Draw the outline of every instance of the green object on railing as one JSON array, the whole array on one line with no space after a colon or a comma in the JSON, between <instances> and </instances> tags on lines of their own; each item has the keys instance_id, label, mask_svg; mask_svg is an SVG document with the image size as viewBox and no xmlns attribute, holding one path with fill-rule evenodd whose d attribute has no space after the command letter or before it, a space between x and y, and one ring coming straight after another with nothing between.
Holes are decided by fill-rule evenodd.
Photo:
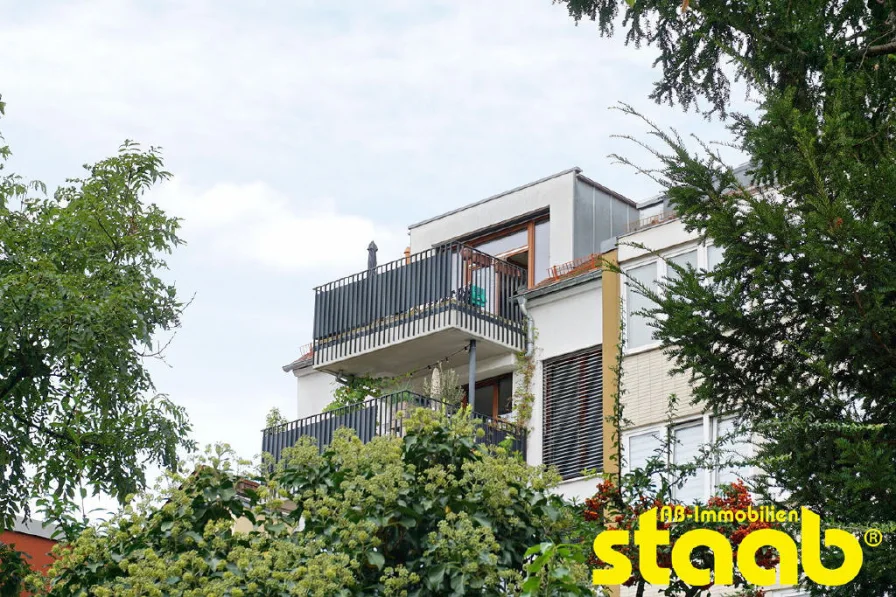
<instances>
[{"instance_id":1,"label":"green object on railing","mask_svg":"<svg viewBox=\"0 0 896 597\"><path fill-rule=\"evenodd\" d=\"M487 302L486 296L485 289L481 287L473 285L470 289L470 304L482 308L486 306Z\"/></svg>"}]
</instances>

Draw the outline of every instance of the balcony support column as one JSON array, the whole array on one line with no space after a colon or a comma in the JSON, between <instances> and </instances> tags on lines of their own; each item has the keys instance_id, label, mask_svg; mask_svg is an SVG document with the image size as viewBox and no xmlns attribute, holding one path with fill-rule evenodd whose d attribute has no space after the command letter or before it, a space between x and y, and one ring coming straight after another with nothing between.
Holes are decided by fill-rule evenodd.
<instances>
[{"instance_id":1,"label":"balcony support column","mask_svg":"<svg viewBox=\"0 0 896 597\"><path fill-rule=\"evenodd\" d=\"M468 405L472 410L474 403L476 380L476 339L471 339L469 343L469 361L468 390L469 395L467 401Z\"/></svg>"}]
</instances>

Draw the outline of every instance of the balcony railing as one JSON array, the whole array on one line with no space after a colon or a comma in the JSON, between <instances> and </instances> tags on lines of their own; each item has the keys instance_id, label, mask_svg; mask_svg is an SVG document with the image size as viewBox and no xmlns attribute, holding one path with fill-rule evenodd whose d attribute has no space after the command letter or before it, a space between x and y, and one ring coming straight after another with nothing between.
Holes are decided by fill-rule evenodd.
<instances>
[{"instance_id":1,"label":"balcony railing","mask_svg":"<svg viewBox=\"0 0 896 597\"><path fill-rule=\"evenodd\" d=\"M427 250L315 288L314 365L330 362L391 343L424 334L449 325L464 328L514 348L523 349L525 338L525 321L514 295L527 281L526 270L457 242Z\"/></svg>"},{"instance_id":2,"label":"balcony railing","mask_svg":"<svg viewBox=\"0 0 896 597\"><path fill-rule=\"evenodd\" d=\"M658 214L633 221L628 224L627 232L630 233L652 226L667 222L677 218L678 214L673 210L667 210Z\"/></svg>"},{"instance_id":3,"label":"balcony railing","mask_svg":"<svg viewBox=\"0 0 896 597\"><path fill-rule=\"evenodd\" d=\"M331 443L336 429L349 427L365 444L376 436L387 435L404 436L404 418L412 409L421 408L444 411L450 416L458 412L458 407L426 396L410 392L400 392L380 397L372 398L360 403L275 426L263 430L262 450L279 460L284 449L294 446L301 436L314 436L321 451ZM470 415L485 433L476 442L495 446L507 438L512 437L512 450L520 452L525 458L526 442L526 431L512 423L474 412Z\"/></svg>"}]
</instances>

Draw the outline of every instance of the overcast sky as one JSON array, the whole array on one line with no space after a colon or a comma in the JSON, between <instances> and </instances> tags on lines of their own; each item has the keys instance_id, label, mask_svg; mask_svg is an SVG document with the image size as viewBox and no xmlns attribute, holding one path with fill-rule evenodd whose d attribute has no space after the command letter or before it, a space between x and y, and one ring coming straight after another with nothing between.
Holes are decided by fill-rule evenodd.
<instances>
[{"instance_id":1,"label":"overcast sky","mask_svg":"<svg viewBox=\"0 0 896 597\"><path fill-rule=\"evenodd\" d=\"M367 243L378 242L380 263L401 256L409 224L576 165L590 177L640 202L657 192L655 184L607 158L612 151L643 155L611 134L642 134L643 126L607 108L624 100L660 123L715 141L727 138L721 125L645 99L659 73L651 67L654 50L625 47L622 37L602 40L591 22L576 26L563 8L545 0L378 0L307 1L155 0L30 1L0 0L0 39L4 40L0 87L8 112L0 127L14 153L11 169L54 186L89 162L111 155L125 138L163 147L167 167L176 176L149 197L185 220L182 235L189 243L170 258L171 274L184 298L196 297L167 353L168 365L152 364L157 387L188 409L199 443L227 441L246 457L259 452L264 415L273 405L295 417L295 379L281 370L311 338L313 286L365 268Z\"/></svg>"}]
</instances>

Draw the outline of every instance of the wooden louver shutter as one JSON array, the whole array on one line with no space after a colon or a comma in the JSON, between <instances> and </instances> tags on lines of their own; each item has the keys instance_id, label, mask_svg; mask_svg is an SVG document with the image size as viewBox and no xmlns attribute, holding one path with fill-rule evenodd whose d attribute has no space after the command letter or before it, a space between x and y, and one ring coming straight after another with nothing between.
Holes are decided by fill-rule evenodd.
<instances>
[{"instance_id":1,"label":"wooden louver shutter","mask_svg":"<svg viewBox=\"0 0 896 597\"><path fill-rule=\"evenodd\" d=\"M545 361L543 368L543 393L544 399L543 422L543 463L550 465L555 465L564 479L580 476L584 469L602 470L603 458L603 435L602 356L601 345Z\"/></svg>"}]
</instances>

